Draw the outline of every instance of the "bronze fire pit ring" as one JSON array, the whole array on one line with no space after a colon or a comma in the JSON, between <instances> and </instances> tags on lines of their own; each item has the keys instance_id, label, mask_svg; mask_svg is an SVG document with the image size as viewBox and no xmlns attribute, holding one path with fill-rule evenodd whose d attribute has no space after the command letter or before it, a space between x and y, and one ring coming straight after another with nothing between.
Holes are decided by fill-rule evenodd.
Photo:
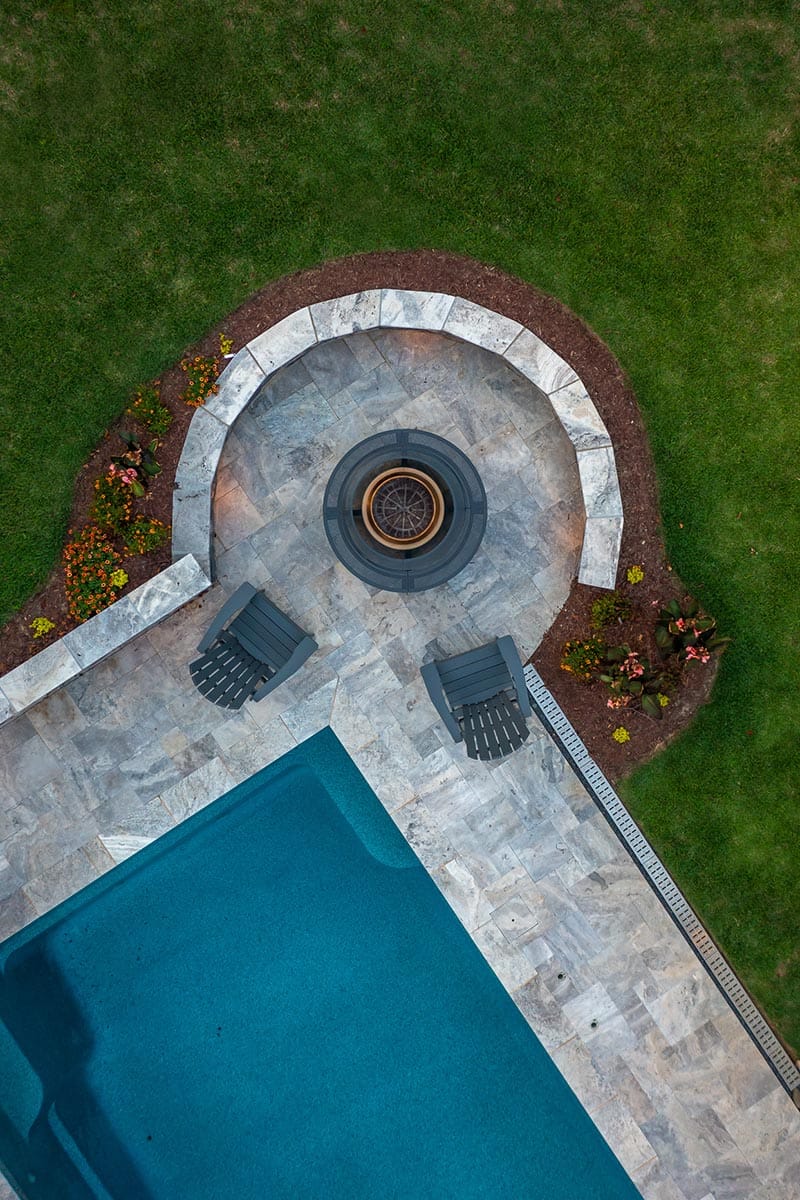
<instances>
[{"instance_id":1,"label":"bronze fire pit ring","mask_svg":"<svg viewBox=\"0 0 800 1200\"><path fill-rule=\"evenodd\" d=\"M381 472L367 485L361 505L361 516L370 535L382 545L392 549L413 549L424 545L435 537L442 525L445 514L445 501L440 487L430 475L418 469L404 465L390 468Z\"/></svg>"}]
</instances>

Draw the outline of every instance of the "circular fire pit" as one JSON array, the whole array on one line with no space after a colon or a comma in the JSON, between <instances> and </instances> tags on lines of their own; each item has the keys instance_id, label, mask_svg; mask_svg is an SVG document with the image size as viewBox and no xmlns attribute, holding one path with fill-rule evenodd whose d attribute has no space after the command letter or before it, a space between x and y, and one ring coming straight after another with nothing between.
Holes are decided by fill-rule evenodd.
<instances>
[{"instance_id":1,"label":"circular fire pit","mask_svg":"<svg viewBox=\"0 0 800 1200\"><path fill-rule=\"evenodd\" d=\"M365 582L381 589L404 592L421 591L445 583L469 562L482 540L486 524L486 499L483 484L473 464L461 450L441 437L421 430L394 430L374 435L352 448L333 470L325 493L323 517L327 538L342 564Z\"/></svg>"},{"instance_id":2,"label":"circular fire pit","mask_svg":"<svg viewBox=\"0 0 800 1200\"><path fill-rule=\"evenodd\" d=\"M441 490L433 477L420 470L405 466L389 469L379 474L368 486L362 502L362 517L369 532L379 543L391 548L412 549L423 545L434 537L443 522L445 514L445 501Z\"/></svg>"}]
</instances>

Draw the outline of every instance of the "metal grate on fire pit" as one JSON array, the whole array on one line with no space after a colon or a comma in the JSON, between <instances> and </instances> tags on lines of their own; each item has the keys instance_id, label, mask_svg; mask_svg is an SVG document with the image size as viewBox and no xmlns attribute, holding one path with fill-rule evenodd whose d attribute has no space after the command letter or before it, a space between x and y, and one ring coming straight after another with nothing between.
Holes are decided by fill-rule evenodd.
<instances>
[{"instance_id":1,"label":"metal grate on fire pit","mask_svg":"<svg viewBox=\"0 0 800 1200\"><path fill-rule=\"evenodd\" d=\"M383 544L407 549L423 545L434 537L441 526L445 513L445 502L440 487L430 475L407 465L380 472L368 485L362 503L362 517L371 535Z\"/></svg>"}]
</instances>

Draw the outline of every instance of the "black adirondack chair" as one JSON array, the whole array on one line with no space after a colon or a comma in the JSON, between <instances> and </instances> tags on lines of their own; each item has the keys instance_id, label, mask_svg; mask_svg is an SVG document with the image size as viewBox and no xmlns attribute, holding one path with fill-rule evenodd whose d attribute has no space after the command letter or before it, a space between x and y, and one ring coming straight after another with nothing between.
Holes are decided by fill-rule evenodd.
<instances>
[{"instance_id":1,"label":"black adirondack chair","mask_svg":"<svg viewBox=\"0 0 800 1200\"><path fill-rule=\"evenodd\" d=\"M221 609L198 646L201 657L190 664L191 675L200 692L208 699L223 707L239 709L247 699L260 700L289 678L318 647L316 642L251 584L243 583Z\"/></svg>"},{"instance_id":2,"label":"black adirondack chair","mask_svg":"<svg viewBox=\"0 0 800 1200\"><path fill-rule=\"evenodd\" d=\"M432 701L455 741L464 741L469 757L484 760L500 758L518 748L530 736L525 718L532 714L518 651L511 636L504 636L491 643L448 659L422 666L421 673Z\"/></svg>"}]
</instances>

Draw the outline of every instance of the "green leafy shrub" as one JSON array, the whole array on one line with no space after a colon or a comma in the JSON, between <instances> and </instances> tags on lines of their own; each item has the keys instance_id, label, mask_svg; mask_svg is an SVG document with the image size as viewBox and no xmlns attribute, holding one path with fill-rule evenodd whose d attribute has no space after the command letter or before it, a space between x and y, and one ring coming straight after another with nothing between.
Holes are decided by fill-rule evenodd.
<instances>
[{"instance_id":1,"label":"green leafy shrub","mask_svg":"<svg viewBox=\"0 0 800 1200\"><path fill-rule=\"evenodd\" d=\"M131 490L135 496L140 497L144 495L150 478L161 472L161 467L154 456L158 445L158 439L154 438L148 445L143 445L130 433L122 430L120 437L128 448L122 455L112 457L111 474L118 476Z\"/></svg>"},{"instance_id":2,"label":"green leafy shrub","mask_svg":"<svg viewBox=\"0 0 800 1200\"><path fill-rule=\"evenodd\" d=\"M161 403L159 385L146 385L137 390L126 413L159 439L168 432L173 420L173 415L169 409Z\"/></svg>"},{"instance_id":3,"label":"green leafy shrub","mask_svg":"<svg viewBox=\"0 0 800 1200\"><path fill-rule=\"evenodd\" d=\"M718 636L716 620L701 613L698 603L691 598L682 604L674 599L660 609L655 631L655 640L663 657L676 656L680 663L696 661L707 664L713 652L721 650L731 639Z\"/></svg>"},{"instance_id":4,"label":"green leafy shrub","mask_svg":"<svg viewBox=\"0 0 800 1200\"><path fill-rule=\"evenodd\" d=\"M94 488L95 493L90 506L89 513L90 519L102 529L121 534L132 517L132 493L130 484L123 470L112 465L107 475L95 481Z\"/></svg>"},{"instance_id":5,"label":"green leafy shrub","mask_svg":"<svg viewBox=\"0 0 800 1200\"><path fill-rule=\"evenodd\" d=\"M169 526L154 518L138 515L129 524L124 533L126 554L135 555L141 555L149 552L161 546L169 539L171 530Z\"/></svg>"},{"instance_id":6,"label":"green leafy shrub","mask_svg":"<svg viewBox=\"0 0 800 1200\"><path fill-rule=\"evenodd\" d=\"M591 614L591 626L595 631L600 631L612 624L628 620L633 615L634 607L631 601L617 590L600 596L592 605Z\"/></svg>"},{"instance_id":7,"label":"green leafy shrub","mask_svg":"<svg viewBox=\"0 0 800 1200\"><path fill-rule=\"evenodd\" d=\"M595 678L603 662L606 649L604 641L598 637L591 637L584 640L575 639L564 643L560 665L561 669L573 675L583 682L588 682Z\"/></svg>"},{"instance_id":8,"label":"green leafy shrub","mask_svg":"<svg viewBox=\"0 0 800 1200\"><path fill-rule=\"evenodd\" d=\"M81 623L116 601L119 589L112 578L120 561L120 557L101 529L95 525L84 528L76 538L68 543L63 552L66 592L70 615Z\"/></svg>"},{"instance_id":9,"label":"green leafy shrub","mask_svg":"<svg viewBox=\"0 0 800 1200\"><path fill-rule=\"evenodd\" d=\"M605 668L599 675L600 680L606 685L610 694L606 705L611 708L640 707L647 715L657 719L662 719L664 705L659 697L665 695L670 683L667 672L654 669L648 659L642 656L627 645L607 648L605 655Z\"/></svg>"}]
</instances>

